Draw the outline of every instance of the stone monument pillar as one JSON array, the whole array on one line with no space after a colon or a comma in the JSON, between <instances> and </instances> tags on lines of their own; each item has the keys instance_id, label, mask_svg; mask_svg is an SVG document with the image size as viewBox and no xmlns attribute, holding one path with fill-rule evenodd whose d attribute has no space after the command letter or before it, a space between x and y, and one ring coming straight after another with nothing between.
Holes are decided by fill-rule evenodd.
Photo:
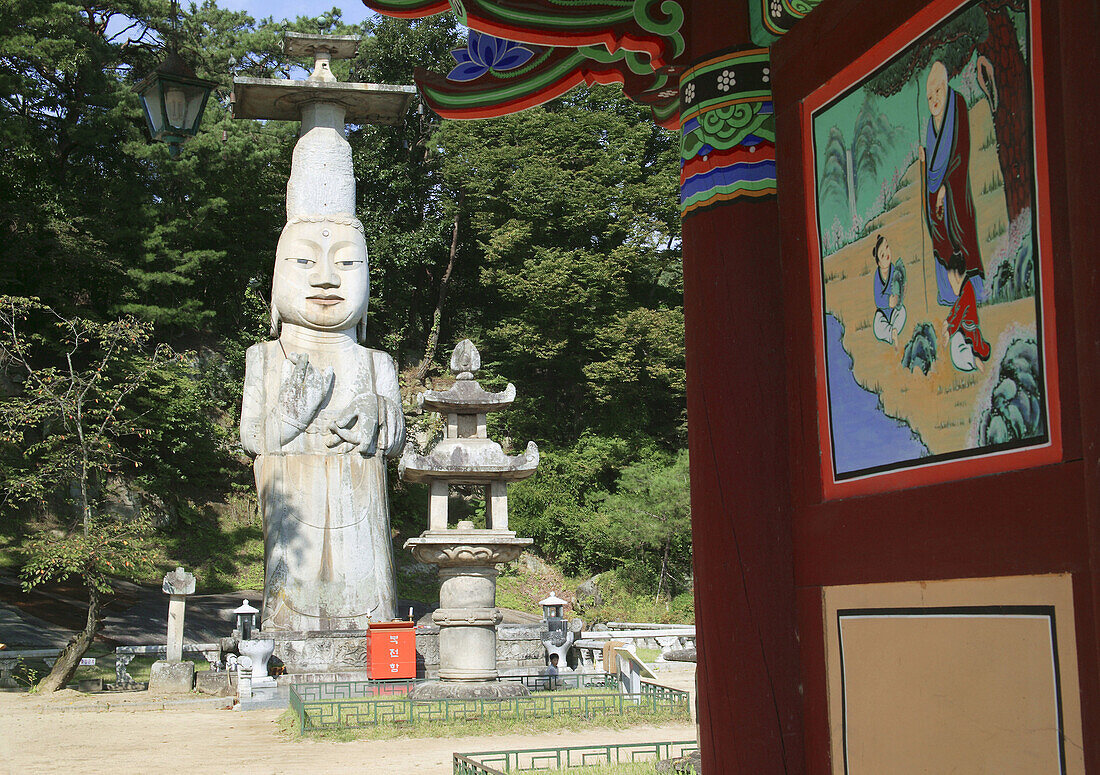
<instances>
[{"instance_id":1,"label":"stone monument pillar","mask_svg":"<svg viewBox=\"0 0 1100 775\"><path fill-rule=\"evenodd\" d=\"M515 387L510 384L500 393L486 392L472 377L480 367L480 356L470 340L462 340L453 352L450 365L457 382L445 392L428 391L419 395L420 406L446 416L446 436L425 456L407 449L400 462L401 476L408 481L429 483L431 496L429 530L405 543L419 562L440 566L440 608L433 613L433 622L439 626L440 680L419 685L409 695L414 699L457 697L496 697L524 695L528 692L520 683L499 683L496 662L496 628L502 617L495 605L497 565L514 560L531 541L507 529L507 483L533 475L539 459L536 445L531 441L522 455L507 456L498 443L487 438L486 414L507 407L515 398ZM448 527L448 495L451 485L477 485L485 488L487 528L476 530L472 522L460 521L454 529Z\"/></svg>"},{"instance_id":2,"label":"stone monument pillar","mask_svg":"<svg viewBox=\"0 0 1100 775\"><path fill-rule=\"evenodd\" d=\"M162 584L162 591L169 596L169 605L167 627L167 651L165 660L159 660L152 665L150 675L149 690L153 692L188 692L192 689L194 678L194 663L182 659L186 597L194 593L196 588L195 575L185 572L182 567L177 567L176 570L165 575Z\"/></svg>"},{"instance_id":3,"label":"stone monument pillar","mask_svg":"<svg viewBox=\"0 0 1100 775\"><path fill-rule=\"evenodd\" d=\"M235 117L302 121L287 188L287 221L276 249L272 291L271 340L248 349L241 426L242 446L255 457L255 476L265 527L265 576L261 626L265 634L297 633L300 648L277 652L291 672L325 671L334 667L315 636L305 648L306 634L366 629L371 620L390 620L395 614L394 570L389 522L385 458L399 455L404 445L404 421L395 365L388 354L364 346L369 289L368 260L363 226L355 216L355 186L351 149L345 137L345 122L399 124L415 89L411 87L337 82L330 68L331 60L353 57L359 38L288 33L283 46L288 56L312 56L315 68L307 80L235 78L233 96Z\"/></svg>"}]
</instances>

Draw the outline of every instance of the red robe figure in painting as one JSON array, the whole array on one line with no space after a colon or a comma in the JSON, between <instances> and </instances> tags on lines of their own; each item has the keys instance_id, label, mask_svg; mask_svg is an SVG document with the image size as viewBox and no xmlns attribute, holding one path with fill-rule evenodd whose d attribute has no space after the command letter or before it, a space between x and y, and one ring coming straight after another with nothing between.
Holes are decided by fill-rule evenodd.
<instances>
[{"instance_id":1,"label":"red robe figure in painting","mask_svg":"<svg viewBox=\"0 0 1100 775\"><path fill-rule=\"evenodd\" d=\"M970 136L967 106L963 96L948 86L946 67L940 62L934 62L930 71L927 83L927 96L931 116L928 121L925 144L919 151L927 194L924 198L924 220L930 236L935 260L939 304L952 305L956 298L946 277L946 267L953 254L961 253L966 269L966 275L974 284L978 299L983 295L985 275L978 244L974 205L969 182Z\"/></svg>"},{"instance_id":2,"label":"red robe figure in painting","mask_svg":"<svg viewBox=\"0 0 1100 775\"><path fill-rule=\"evenodd\" d=\"M956 297L944 325L944 335L953 365L959 370L965 372L983 369L983 363L990 358L991 348L982 336L977 308L977 301L972 279L965 274L965 267L960 254L954 254L946 270L951 288Z\"/></svg>"}]
</instances>

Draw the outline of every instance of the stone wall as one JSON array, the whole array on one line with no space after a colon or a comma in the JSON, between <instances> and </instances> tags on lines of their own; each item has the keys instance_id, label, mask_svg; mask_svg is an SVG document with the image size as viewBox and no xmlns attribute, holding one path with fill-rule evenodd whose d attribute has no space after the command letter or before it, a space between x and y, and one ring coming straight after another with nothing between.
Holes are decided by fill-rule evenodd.
<instances>
[{"instance_id":1,"label":"stone wall","mask_svg":"<svg viewBox=\"0 0 1100 775\"><path fill-rule=\"evenodd\" d=\"M502 624L497 627L497 669L502 674L526 673L540 670L546 667L545 651L540 638L544 625L540 624ZM433 678L437 677L439 666L438 626L431 624L422 624L417 627L416 643L418 670L418 676Z\"/></svg>"}]
</instances>

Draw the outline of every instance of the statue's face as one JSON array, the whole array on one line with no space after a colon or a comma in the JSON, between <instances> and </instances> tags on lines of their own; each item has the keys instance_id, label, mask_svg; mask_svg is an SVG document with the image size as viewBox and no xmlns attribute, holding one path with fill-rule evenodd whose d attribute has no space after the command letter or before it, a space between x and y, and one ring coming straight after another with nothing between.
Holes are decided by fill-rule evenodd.
<instances>
[{"instance_id":1,"label":"statue's face","mask_svg":"<svg viewBox=\"0 0 1100 775\"><path fill-rule=\"evenodd\" d=\"M363 235L353 226L324 221L316 223L289 223L283 230L277 249L273 282L272 301L282 321L321 331L340 331L355 327L366 314L369 292L369 283L366 247Z\"/></svg>"}]
</instances>

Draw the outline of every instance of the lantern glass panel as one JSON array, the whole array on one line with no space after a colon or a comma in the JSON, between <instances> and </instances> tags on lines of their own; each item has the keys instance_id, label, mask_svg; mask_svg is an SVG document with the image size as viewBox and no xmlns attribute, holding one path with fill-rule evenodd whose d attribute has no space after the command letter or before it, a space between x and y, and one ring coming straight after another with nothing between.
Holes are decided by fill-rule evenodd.
<instances>
[{"instance_id":1,"label":"lantern glass panel","mask_svg":"<svg viewBox=\"0 0 1100 775\"><path fill-rule=\"evenodd\" d=\"M162 90L162 81L158 78L154 78L140 93L140 97L149 129L151 138L157 139L165 129L165 119L163 111Z\"/></svg>"}]
</instances>

